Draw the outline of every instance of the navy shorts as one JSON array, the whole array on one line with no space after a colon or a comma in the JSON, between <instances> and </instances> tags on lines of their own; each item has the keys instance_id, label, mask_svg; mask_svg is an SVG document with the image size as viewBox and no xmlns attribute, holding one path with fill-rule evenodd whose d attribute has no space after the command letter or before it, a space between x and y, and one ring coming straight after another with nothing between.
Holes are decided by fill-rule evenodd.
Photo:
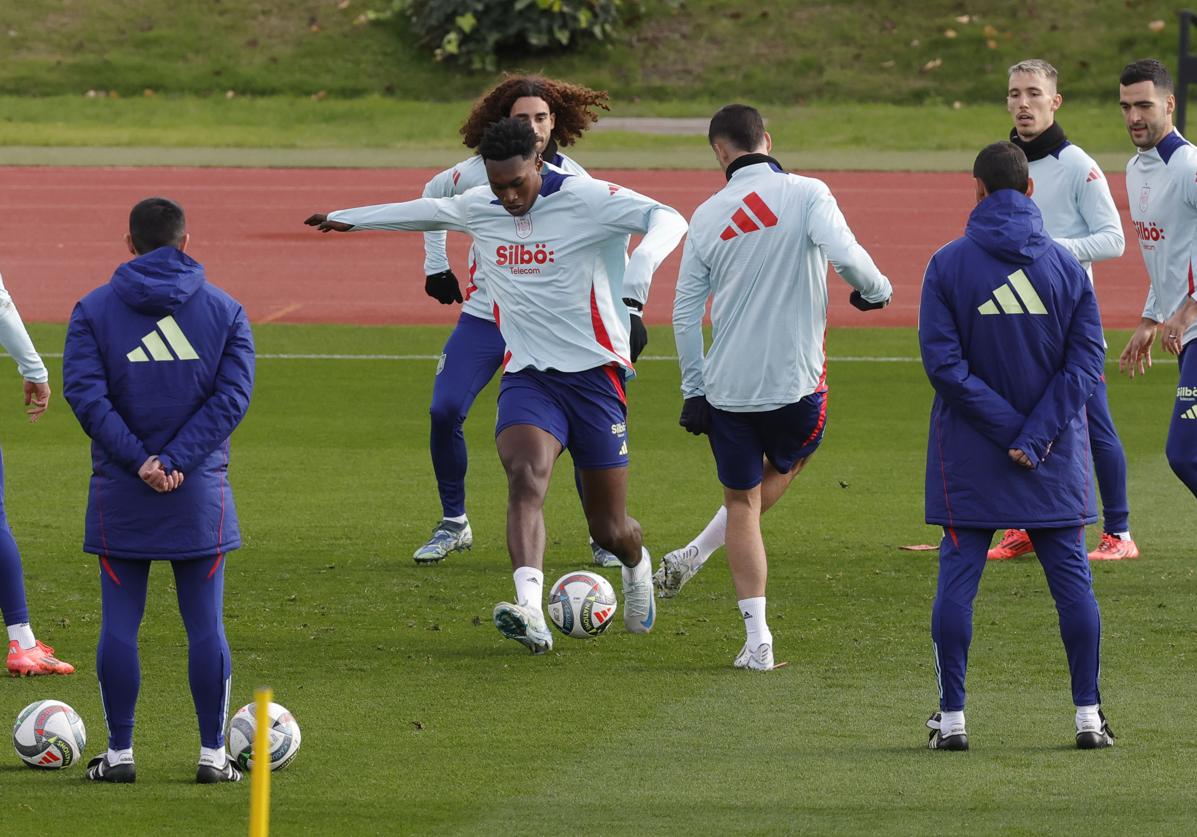
<instances>
[{"instance_id":1,"label":"navy shorts","mask_svg":"<svg viewBox=\"0 0 1197 837\"><path fill-rule=\"evenodd\" d=\"M748 490L760 484L764 475L764 458L780 473L787 473L801 460L811 455L822 442L826 423L826 391L819 391L806 396L796 403L766 412L732 412L710 407L709 442L716 461L718 476L722 485L733 490Z\"/></svg>"},{"instance_id":2,"label":"navy shorts","mask_svg":"<svg viewBox=\"0 0 1197 837\"><path fill-rule=\"evenodd\" d=\"M626 420L626 401L623 385L623 371L612 367L599 367L581 372L565 372L524 369L501 376L497 411L496 436L508 427L521 424L534 426L551 434L569 451L577 469L594 470L626 467L628 463Z\"/></svg>"}]
</instances>

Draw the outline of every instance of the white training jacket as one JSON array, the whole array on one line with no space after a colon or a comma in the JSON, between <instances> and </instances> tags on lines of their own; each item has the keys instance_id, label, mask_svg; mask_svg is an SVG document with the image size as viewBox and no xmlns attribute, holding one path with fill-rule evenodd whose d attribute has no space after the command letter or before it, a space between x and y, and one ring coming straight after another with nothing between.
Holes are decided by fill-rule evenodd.
<instances>
[{"instance_id":1,"label":"white training jacket","mask_svg":"<svg viewBox=\"0 0 1197 837\"><path fill-rule=\"evenodd\" d=\"M1075 256L1093 281L1092 263L1119 257L1124 252L1125 241L1119 216L1106 179L1097 163L1078 146L1065 142L1058 151L1029 163L1029 172L1034 185L1031 197L1043 216L1045 230L1049 236Z\"/></svg>"},{"instance_id":2,"label":"white training jacket","mask_svg":"<svg viewBox=\"0 0 1197 837\"><path fill-rule=\"evenodd\" d=\"M34 347L13 300L3 284L2 276L0 276L0 343L8 354L15 360L22 378L35 383L48 383L48 373L40 356Z\"/></svg>"},{"instance_id":3,"label":"white training jacket","mask_svg":"<svg viewBox=\"0 0 1197 837\"><path fill-rule=\"evenodd\" d=\"M1187 296L1194 296L1194 267L1197 257L1197 150L1174 130L1151 149L1140 149L1127 165L1126 181L1130 212L1150 282L1142 317L1162 323L1180 308ZM1187 329L1182 337L1182 346L1197 337L1197 322Z\"/></svg>"},{"instance_id":4,"label":"white training jacket","mask_svg":"<svg viewBox=\"0 0 1197 837\"><path fill-rule=\"evenodd\" d=\"M507 372L528 368L576 372L615 363L631 371L626 308L614 297L611 276L615 241L622 243L629 234L645 235L626 262L624 286L648 288L652 274L685 235L687 223L674 209L633 191L604 181L571 175L546 167L542 174L542 187L531 209L521 217L511 216L485 185L455 197L418 200L335 211L327 218L363 229L412 230L457 230L473 236L478 272L491 292L493 316L508 347Z\"/></svg>"},{"instance_id":5,"label":"white training jacket","mask_svg":"<svg viewBox=\"0 0 1197 837\"><path fill-rule=\"evenodd\" d=\"M483 159L477 154L437 174L426 185L421 195L425 198L446 198L462 194L470 189L489 184ZM450 269L446 249L447 232L438 230L424 233L425 258L424 269L426 276ZM486 288L476 283L474 275L469 275L463 292L464 300L462 307L463 312L482 319L493 321L492 303ZM546 162L567 173L588 176L586 170L578 163L565 155L559 153ZM473 260L471 253L471 268Z\"/></svg>"},{"instance_id":6,"label":"white training jacket","mask_svg":"<svg viewBox=\"0 0 1197 837\"><path fill-rule=\"evenodd\" d=\"M692 219L676 290L673 321L685 398L704 394L711 405L731 412L762 412L792 404L824 385L828 263L869 302L880 302L892 296L891 285L853 235L828 187L819 180L785 173L773 161L735 167L726 187L698 207ZM707 297L711 297L712 342L704 360L702 322Z\"/></svg>"}]
</instances>

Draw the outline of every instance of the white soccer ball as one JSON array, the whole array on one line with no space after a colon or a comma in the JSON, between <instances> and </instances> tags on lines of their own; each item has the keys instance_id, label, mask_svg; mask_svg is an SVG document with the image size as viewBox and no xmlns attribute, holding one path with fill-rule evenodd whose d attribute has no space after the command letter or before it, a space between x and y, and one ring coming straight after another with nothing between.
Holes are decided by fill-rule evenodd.
<instances>
[{"instance_id":1,"label":"white soccer ball","mask_svg":"<svg viewBox=\"0 0 1197 837\"><path fill-rule=\"evenodd\" d=\"M79 715L67 704L54 700L41 700L27 706L18 715L13 728L13 744L20 758L29 766L42 769L61 769L81 760L86 742L85 726Z\"/></svg>"},{"instance_id":2,"label":"white soccer ball","mask_svg":"<svg viewBox=\"0 0 1197 837\"><path fill-rule=\"evenodd\" d=\"M593 572L577 571L561 577L553 586L549 595L548 612L553 624L566 636L583 639L595 637L604 632L612 620L617 608L617 601L611 584L603 577Z\"/></svg>"},{"instance_id":3,"label":"white soccer ball","mask_svg":"<svg viewBox=\"0 0 1197 837\"><path fill-rule=\"evenodd\" d=\"M270 721L269 739L270 767L272 771L282 769L291 763L297 754L301 743L300 727L292 715L284 706L271 702L268 706L268 714ZM251 703L238 710L230 722L227 738L227 744L230 756L238 766L245 770L251 769L253 765L253 748L256 729L256 705Z\"/></svg>"}]
</instances>

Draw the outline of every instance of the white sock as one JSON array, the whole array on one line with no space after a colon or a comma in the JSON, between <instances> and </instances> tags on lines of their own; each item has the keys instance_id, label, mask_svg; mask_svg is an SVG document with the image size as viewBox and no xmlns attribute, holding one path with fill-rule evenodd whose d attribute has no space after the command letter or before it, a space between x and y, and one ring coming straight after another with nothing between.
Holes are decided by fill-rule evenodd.
<instances>
[{"instance_id":1,"label":"white sock","mask_svg":"<svg viewBox=\"0 0 1197 837\"><path fill-rule=\"evenodd\" d=\"M767 625L765 616L766 608L766 599L763 595L739 600L740 613L744 621L749 649L756 649L762 644L772 644L772 635Z\"/></svg>"},{"instance_id":2,"label":"white sock","mask_svg":"<svg viewBox=\"0 0 1197 837\"><path fill-rule=\"evenodd\" d=\"M1119 532L1113 533L1117 538L1123 541L1130 541L1131 539L1130 532L1128 531Z\"/></svg>"},{"instance_id":3,"label":"white sock","mask_svg":"<svg viewBox=\"0 0 1197 837\"><path fill-rule=\"evenodd\" d=\"M118 750L108 749L107 754L107 761L110 766L115 766L122 763L133 763L133 751L131 747L130 748Z\"/></svg>"},{"instance_id":4,"label":"white sock","mask_svg":"<svg viewBox=\"0 0 1197 837\"><path fill-rule=\"evenodd\" d=\"M633 567L622 566L621 569L622 580L625 585L637 582L642 582L646 579L651 577L652 572L651 567L651 559L646 549L642 547L642 556L640 562Z\"/></svg>"},{"instance_id":5,"label":"white sock","mask_svg":"<svg viewBox=\"0 0 1197 837\"><path fill-rule=\"evenodd\" d=\"M467 515L463 514L455 517L444 517L443 520L447 522L451 522L457 524L465 524L468 520Z\"/></svg>"},{"instance_id":6,"label":"white sock","mask_svg":"<svg viewBox=\"0 0 1197 837\"><path fill-rule=\"evenodd\" d=\"M965 732L965 719L963 711L942 711L941 716L940 732L942 736L948 736L963 733Z\"/></svg>"},{"instance_id":7,"label":"white sock","mask_svg":"<svg viewBox=\"0 0 1197 837\"><path fill-rule=\"evenodd\" d=\"M532 608L538 611L542 610L542 597L544 582L544 575L542 570L531 567L520 567L514 571L513 575L516 594L516 600L519 605Z\"/></svg>"},{"instance_id":8,"label":"white sock","mask_svg":"<svg viewBox=\"0 0 1197 837\"><path fill-rule=\"evenodd\" d=\"M1077 730L1088 728L1096 730L1101 728L1101 723L1099 713L1099 705L1093 705L1089 706L1077 706L1075 720Z\"/></svg>"},{"instance_id":9,"label":"white sock","mask_svg":"<svg viewBox=\"0 0 1197 837\"><path fill-rule=\"evenodd\" d=\"M222 769L227 761L226 751L222 748L209 748L201 746L199 760L199 764L212 766L217 769Z\"/></svg>"},{"instance_id":10,"label":"white sock","mask_svg":"<svg viewBox=\"0 0 1197 837\"><path fill-rule=\"evenodd\" d=\"M25 622L6 626L9 641L17 641L22 649L27 650L36 647L36 640L29 623Z\"/></svg>"},{"instance_id":11,"label":"white sock","mask_svg":"<svg viewBox=\"0 0 1197 837\"><path fill-rule=\"evenodd\" d=\"M694 547L697 551L697 555L693 563L695 569L700 568L716 550L724 545L726 537L727 511L726 506L721 506L717 512L701 533L686 548Z\"/></svg>"}]
</instances>

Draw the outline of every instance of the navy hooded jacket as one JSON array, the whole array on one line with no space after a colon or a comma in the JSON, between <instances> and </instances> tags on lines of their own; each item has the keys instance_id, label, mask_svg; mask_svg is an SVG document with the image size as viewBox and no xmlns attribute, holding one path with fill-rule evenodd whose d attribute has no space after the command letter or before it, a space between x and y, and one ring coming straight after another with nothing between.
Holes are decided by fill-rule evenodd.
<instances>
[{"instance_id":1,"label":"navy hooded jacket","mask_svg":"<svg viewBox=\"0 0 1197 837\"><path fill-rule=\"evenodd\" d=\"M1105 351L1098 307L1090 280L1075 258L1044 234L1041 213L1029 198L1013 190L999 190L982 200L971 213L964 236L943 247L931 259L923 280L918 337L923 363L935 393L930 419L925 492L926 522L952 527L981 528L1061 528L1095 522L1096 502L1091 475L1085 406L1103 374ZM1030 471L1010 460L1008 450L1021 449L1036 466Z\"/></svg>"},{"instance_id":2,"label":"navy hooded jacket","mask_svg":"<svg viewBox=\"0 0 1197 837\"><path fill-rule=\"evenodd\" d=\"M83 551L124 559L180 559L217 556L240 546L239 525L227 476L230 435L247 412L253 384L254 348L248 320L239 302L205 281L203 266L173 247L162 247L119 266L109 283L89 293L76 305L69 324L63 360L64 395L91 441L93 468L90 483ZM152 455L158 455L165 471L181 470L185 481L175 491L159 495L139 478L138 469Z\"/></svg>"}]
</instances>

